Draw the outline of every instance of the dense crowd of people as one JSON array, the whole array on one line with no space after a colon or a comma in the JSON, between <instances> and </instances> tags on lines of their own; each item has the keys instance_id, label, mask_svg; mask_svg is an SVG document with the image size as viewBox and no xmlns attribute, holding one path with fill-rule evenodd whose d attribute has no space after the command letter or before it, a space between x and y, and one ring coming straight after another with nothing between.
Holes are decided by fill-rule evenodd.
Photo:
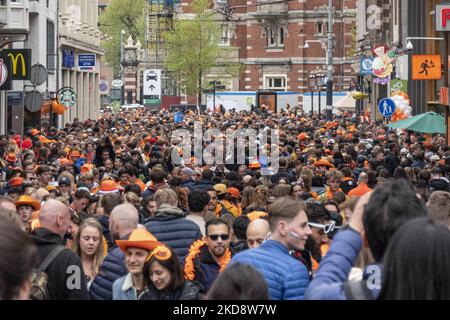
<instances>
[{"instance_id":1,"label":"dense crowd of people","mask_svg":"<svg viewBox=\"0 0 450 320\"><path fill-rule=\"evenodd\" d=\"M174 112L143 110L105 113L96 120L74 121L63 128L29 129L21 136L12 131L0 137L0 165L2 170L0 192L0 299L67 300L164 300L237 299L275 300L324 299L449 299L450 235L450 149L444 137L390 129L383 122L360 123L354 115L345 112L328 122L321 118L290 110L274 113L267 111L238 112L221 110L212 114L186 111L181 120L174 121ZM187 158L183 146L198 143L205 150L216 142L226 142L225 131L250 129L276 132L279 142L268 139L266 156L251 157L249 140L244 145L245 155L243 163L208 163L208 154L202 159L195 158L194 149ZM212 139L202 139L192 133L191 140L185 141L172 134L179 128L194 133L194 123L201 123L204 129L217 129L218 135ZM278 169L267 174L267 157L274 154L274 147L279 152ZM237 145L230 152L237 155Z\"/></svg>"}]
</instances>

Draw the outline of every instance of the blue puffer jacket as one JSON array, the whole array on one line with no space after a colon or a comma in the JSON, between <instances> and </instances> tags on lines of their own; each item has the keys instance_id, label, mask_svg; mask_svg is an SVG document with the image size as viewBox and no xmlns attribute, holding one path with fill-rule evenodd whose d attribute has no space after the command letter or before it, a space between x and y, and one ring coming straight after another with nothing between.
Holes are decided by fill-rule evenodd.
<instances>
[{"instance_id":1,"label":"blue puffer jacket","mask_svg":"<svg viewBox=\"0 0 450 320\"><path fill-rule=\"evenodd\" d=\"M118 246L114 246L110 251L102 263L98 274L91 285L90 290L91 300L112 300L113 296L112 292L113 288L113 283L119 278L127 274L127 270L125 264L125 256ZM121 239L122 240L128 239L129 235Z\"/></svg>"},{"instance_id":2,"label":"blue puffer jacket","mask_svg":"<svg viewBox=\"0 0 450 320\"><path fill-rule=\"evenodd\" d=\"M231 261L230 266L234 263L241 263L255 267L264 277L268 285L271 299L274 300L299 300L304 298L304 294L309 284L309 277L307 269L303 264L291 256L287 248L280 242L273 240L268 240L258 247L254 249L246 250L237 254Z\"/></svg>"},{"instance_id":3,"label":"blue puffer jacket","mask_svg":"<svg viewBox=\"0 0 450 320\"><path fill-rule=\"evenodd\" d=\"M362 246L362 240L358 232L349 228L348 230L343 230L337 233L333 240L329 250L324 258L321 262L318 270L306 293L305 299L320 300L346 300L343 284L347 281L351 269L355 263ZM378 294L378 290L371 290L375 298Z\"/></svg>"},{"instance_id":4,"label":"blue puffer jacket","mask_svg":"<svg viewBox=\"0 0 450 320\"><path fill-rule=\"evenodd\" d=\"M151 233L161 242L169 246L174 250L182 264L184 265L185 257L187 256L189 249L193 242L202 238L202 234L197 224L192 221L185 218L186 213L178 208L163 204L155 212L155 216L150 218L146 221L145 226L148 230Z\"/></svg>"}]
</instances>

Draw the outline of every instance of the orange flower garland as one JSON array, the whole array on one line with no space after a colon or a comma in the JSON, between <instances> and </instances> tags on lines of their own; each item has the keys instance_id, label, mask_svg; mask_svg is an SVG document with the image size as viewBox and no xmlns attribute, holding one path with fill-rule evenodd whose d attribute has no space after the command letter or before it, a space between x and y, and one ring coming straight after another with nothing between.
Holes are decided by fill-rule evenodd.
<instances>
[{"instance_id":1,"label":"orange flower garland","mask_svg":"<svg viewBox=\"0 0 450 320\"><path fill-rule=\"evenodd\" d=\"M184 271L185 275L185 279L191 281L195 279L195 274L194 261L196 257L200 254L202 247L206 245L204 238L196 241L191 245L188 256L186 257L185 264L185 269ZM222 272L227 266L231 259L231 252L228 248L224 255L220 257L218 263L220 267L220 271L218 272Z\"/></svg>"}]
</instances>

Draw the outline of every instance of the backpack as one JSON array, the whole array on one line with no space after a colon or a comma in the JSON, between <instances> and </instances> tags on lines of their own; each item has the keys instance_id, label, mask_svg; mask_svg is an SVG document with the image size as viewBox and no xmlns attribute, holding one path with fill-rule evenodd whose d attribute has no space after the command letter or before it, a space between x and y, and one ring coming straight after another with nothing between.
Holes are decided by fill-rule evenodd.
<instances>
[{"instance_id":1,"label":"backpack","mask_svg":"<svg viewBox=\"0 0 450 320\"><path fill-rule=\"evenodd\" d=\"M48 284L48 276L45 271L61 252L65 250L65 246L58 246L53 249L50 252L41 264L37 269L33 270L32 275L32 286L30 294L32 300L44 300L48 299L49 295L47 284Z\"/></svg>"},{"instance_id":2,"label":"backpack","mask_svg":"<svg viewBox=\"0 0 450 320\"><path fill-rule=\"evenodd\" d=\"M367 281L363 280L361 281L348 281L343 284L345 295L348 301L349 300L374 300L374 297L371 292L368 288L367 285Z\"/></svg>"}]
</instances>

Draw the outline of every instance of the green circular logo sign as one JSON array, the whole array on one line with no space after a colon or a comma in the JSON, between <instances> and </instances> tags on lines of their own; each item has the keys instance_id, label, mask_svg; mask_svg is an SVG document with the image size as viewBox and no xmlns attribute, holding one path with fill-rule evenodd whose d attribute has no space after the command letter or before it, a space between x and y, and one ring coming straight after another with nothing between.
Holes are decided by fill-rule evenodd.
<instances>
[{"instance_id":1,"label":"green circular logo sign","mask_svg":"<svg viewBox=\"0 0 450 320\"><path fill-rule=\"evenodd\" d=\"M74 107L77 101L77 96L75 92L72 88L68 87L64 87L59 90L57 96L57 101L62 105L69 108Z\"/></svg>"}]
</instances>

